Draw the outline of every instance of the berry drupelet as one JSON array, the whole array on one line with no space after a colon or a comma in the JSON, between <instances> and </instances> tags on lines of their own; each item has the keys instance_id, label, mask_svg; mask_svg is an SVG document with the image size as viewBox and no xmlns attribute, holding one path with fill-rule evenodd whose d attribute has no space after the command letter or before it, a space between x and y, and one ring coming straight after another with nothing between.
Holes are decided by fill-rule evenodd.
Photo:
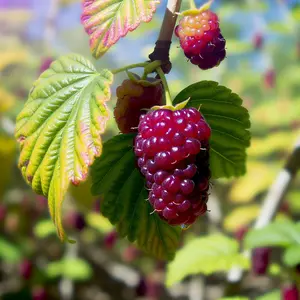
<instances>
[{"instance_id":1,"label":"berry drupelet","mask_svg":"<svg viewBox=\"0 0 300 300\"><path fill-rule=\"evenodd\" d=\"M198 110L194 108L188 108L179 110L158 109L140 117L140 122L138 128L138 134L135 140L135 153L138 159L137 163L141 172L146 179L146 185L149 190L149 200L154 209L162 219L166 220L170 225L182 225L184 227L194 223L198 216L204 214L207 210L207 205L210 174L209 165L209 140L211 132L210 128Z\"/></svg>"},{"instance_id":2,"label":"berry drupelet","mask_svg":"<svg viewBox=\"0 0 300 300\"><path fill-rule=\"evenodd\" d=\"M210 10L199 10L198 14L193 13L186 15L180 20L179 25L175 29L175 34L180 40L180 45L183 50L185 55L191 62L193 64L197 65L199 68L204 70L212 68L219 65L224 59L226 55L225 46L226 42L221 33L219 26L218 16Z\"/></svg>"}]
</instances>

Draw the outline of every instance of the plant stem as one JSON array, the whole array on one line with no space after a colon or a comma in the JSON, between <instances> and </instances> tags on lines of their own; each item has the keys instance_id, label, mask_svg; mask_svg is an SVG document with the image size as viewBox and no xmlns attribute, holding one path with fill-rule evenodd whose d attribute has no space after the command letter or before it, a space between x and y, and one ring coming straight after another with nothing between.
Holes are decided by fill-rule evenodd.
<instances>
[{"instance_id":1,"label":"plant stem","mask_svg":"<svg viewBox=\"0 0 300 300\"><path fill-rule=\"evenodd\" d=\"M181 4L182 0L168 0L167 6L164 17L154 51L149 55L150 61L158 60L162 61L162 69L164 73L169 73L172 67L171 63L169 59L169 54L171 42L175 26L176 25L177 15L180 9Z\"/></svg>"},{"instance_id":2,"label":"plant stem","mask_svg":"<svg viewBox=\"0 0 300 300\"><path fill-rule=\"evenodd\" d=\"M166 99L166 104L168 105L172 105L172 100L168 84L164 73L161 67L158 67L156 70L161 80L165 91Z\"/></svg>"},{"instance_id":3,"label":"plant stem","mask_svg":"<svg viewBox=\"0 0 300 300\"><path fill-rule=\"evenodd\" d=\"M125 71L129 70L130 69L142 67L147 67L145 66L149 65L149 62L146 62L142 63L133 64L117 69L111 70L112 73L115 74Z\"/></svg>"}]
</instances>

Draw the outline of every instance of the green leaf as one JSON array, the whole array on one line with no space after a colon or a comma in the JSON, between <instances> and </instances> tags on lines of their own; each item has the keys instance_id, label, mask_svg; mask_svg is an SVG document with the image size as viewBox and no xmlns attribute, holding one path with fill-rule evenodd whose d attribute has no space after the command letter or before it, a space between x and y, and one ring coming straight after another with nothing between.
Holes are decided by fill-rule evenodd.
<instances>
[{"instance_id":1,"label":"green leaf","mask_svg":"<svg viewBox=\"0 0 300 300\"><path fill-rule=\"evenodd\" d=\"M245 248L269 247L268 246L288 247L293 244L298 243L300 244L300 233L295 224L288 221L281 222L274 222L260 229L254 229L248 232L245 238L244 242Z\"/></svg>"},{"instance_id":2,"label":"green leaf","mask_svg":"<svg viewBox=\"0 0 300 300\"><path fill-rule=\"evenodd\" d=\"M45 219L47 220L42 220L37 223L34 228L34 234L39 238L45 238L52 234L54 234L56 231L55 227L51 221L50 219Z\"/></svg>"},{"instance_id":3,"label":"green leaf","mask_svg":"<svg viewBox=\"0 0 300 300\"><path fill-rule=\"evenodd\" d=\"M168 266L166 277L166 284L169 286L182 280L187 276L200 273L207 275L217 272L227 271L234 266L239 266L243 268L249 268L249 260L239 253L239 245L235 240L219 234L218 234L205 237L193 239L185 245L182 249L178 251L175 258Z\"/></svg>"},{"instance_id":4,"label":"green leaf","mask_svg":"<svg viewBox=\"0 0 300 300\"><path fill-rule=\"evenodd\" d=\"M281 297L281 293L279 289L277 289L261 296L256 298L258 300L279 300L283 299Z\"/></svg>"},{"instance_id":5,"label":"green leaf","mask_svg":"<svg viewBox=\"0 0 300 300\"><path fill-rule=\"evenodd\" d=\"M17 118L16 131L16 136L21 146L21 152L19 162L19 166L25 179L32 187L34 191L47 197L51 216L56 226L59 237L64 241L65 235L61 220L61 206L70 183L77 184L86 179L88 168L93 162L95 157L100 155L102 151L102 144L100 134L104 132L108 114L105 102L110 99L110 87L113 77L110 71L104 70L97 72L93 65L80 55L71 54L62 57L53 63L49 69L42 74L35 84L23 109Z\"/></svg>"},{"instance_id":6,"label":"green leaf","mask_svg":"<svg viewBox=\"0 0 300 300\"><path fill-rule=\"evenodd\" d=\"M86 220L89 226L97 230L102 233L108 233L112 231L113 229L113 227L107 218L103 217L101 214L97 213L91 213L86 216Z\"/></svg>"},{"instance_id":7,"label":"green leaf","mask_svg":"<svg viewBox=\"0 0 300 300\"><path fill-rule=\"evenodd\" d=\"M92 191L94 195L102 195L103 197L101 210L104 216L108 218L112 224L117 225L117 230L122 237L127 237L132 242L136 241L137 245L147 253L160 259L172 259L179 244L180 228L171 226L159 218L156 214L152 214L153 209L147 200L148 194L145 185L144 179L140 174L135 165L135 158L133 150L133 139L135 135L131 134L117 135L112 139L103 144L103 155L95 161L91 173L93 182Z\"/></svg>"},{"instance_id":8,"label":"green leaf","mask_svg":"<svg viewBox=\"0 0 300 300\"><path fill-rule=\"evenodd\" d=\"M54 262L48 264L46 270L47 275L52 278L54 278L62 276L69 279L76 281L88 280L92 275L92 270L89 264L84 260L77 258L69 258Z\"/></svg>"},{"instance_id":9,"label":"green leaf","mask_svg":"<svg viewBox=\"0 0 300 300\"><path fill-rule=\"evenodd\" d=\"M174 104L184 101L190 97L190 100L186 107L196 107L197 109L201 106L201 112L209 124L212 130L212 136L210 142L210 164L213 178L237 176L243 175L246 170L245 161L246 163L246 149L250 144L250 134L249 130L250 126L249 114L246 108L243 107L241 98L236 94L232 93L231 90L212 81L203 81L191 85L179 93L174 100Z\"/></svg>"},{"instance_id":10,"label":"green leaf","mask_svg":"<svg viewBox=\"0 0 300 300\"><path fill-rule=\"evenodd\" d=\"M0 238L0 258L7 262L14 262L12 263L18 262L21 260L22 256L20 251L17 246L11 243L5 239L4 238Z\"/></svg>"},{"instance_id":11,"label":"green leaf","mask_svg":"<svg viewBox=\"0 0 300 300\"><path fill-rule=\"evenodd\" d=\"M290 267L293 267L299 264L300 262L300 244L296 245L294 245L286 249L283 256L283 260L286 265Z\"/></svg>"},{"instance_id":12,"label":"green leaf","mask_svg":"<svg viewBox=\"0 0 300 300\"><path fill-rule=\"evenodd\" d=\"M228 297L219 299L220 300L247 300L250 298L244 297Z\"/></svg>"},{"instance_id":13,"label":"green leaf","mask_svg":"<svg viewBox=\"0 0 300 300\"><path fill-rule=\"evenodd\" d=\"M150 22L156 9L158 1L152 0L105 0L107 1L99 0L83 0L83 12L81 18L82 23L86 31L90 37L90 48L95 58L99 58L113 45L122 37L124 37L129 31L133 31L139 26L141 22Z\"/></svg>"}]
</instances>

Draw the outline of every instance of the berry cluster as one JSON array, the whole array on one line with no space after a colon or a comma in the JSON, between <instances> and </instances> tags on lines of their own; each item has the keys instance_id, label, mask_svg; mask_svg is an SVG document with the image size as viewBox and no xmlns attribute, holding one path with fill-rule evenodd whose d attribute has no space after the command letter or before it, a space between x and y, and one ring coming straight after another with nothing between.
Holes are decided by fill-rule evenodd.
<instances>
[{"instance_id":1,"label":"berry cluster","mask_svg":"<svg viewBox=\"0 0 300 300\"><path fill-rule=\"evenodd\" d=\"M199 11L198 14L185 15L180 21L178 26L176 26L175 31L176 36L180 38L180 44L186 57L190 59L191 63L196 65L203 70L212 68L219 65L221 61L225 59L226 53L225 46L226 42L221 33L219 26L218 16L209 10Z\"/></svg>"},{"instance_id":2,"label":"berry cluster","mask_svg":"<svg viewBox=\"0 0 300 300\"><path fill-rule=\"evenodd\" d=\"M139 117L147 112L146 109L150 109L152 106L159 105L163 105L163 89L161 84L145 86L144 87L141 83L135 82L127 78L116 90L117 96L117 102L116 106L114 110L114 116L116 120L119 130L124 133L136 132L139 121Z\"/></svg>"},{"instance_id":3,"label":"berry cluster","mask_svg":"<svg viewBox=\"0 0 300 300\"><path fill-rule=\"evenodd\" d=\"M138 134L135 140L135 153L138 158L138 166L141 172L145 177L147 182L146 185L150 189L149 196L149 200L154 209L162 219L166 220L170 225L188 225L194 223L198 216L204 214L207 210L207 205L210 173L209 166L209 140L211 132L210 128L198 110L194 108L189 108L174 111L163 109L152 111L140 117L140 121L138 129Z\"/></svg>"}]
</instances>

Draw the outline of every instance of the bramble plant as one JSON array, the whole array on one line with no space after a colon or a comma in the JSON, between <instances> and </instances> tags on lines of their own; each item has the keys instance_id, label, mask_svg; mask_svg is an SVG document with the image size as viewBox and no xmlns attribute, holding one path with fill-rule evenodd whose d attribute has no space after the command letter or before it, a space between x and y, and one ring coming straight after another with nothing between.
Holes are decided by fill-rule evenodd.
<instances>
[{"instance_id":1,"label":"bramble plant","mask_svg":"<svg viewBox=\"0 0 300 300\"><path fill-rule=\"evenodd\" d=\"M19 166L26 181L35 192L48 198L49 211L57 229L58 236L63 241L67 239L61 219L62 204L70 184L76 186L87 179L91 166L92 194L102 196L101 211L116 227L119 236L126 237L146 252L160 259L173 259L178 246L181 232L209 209L209 180L244 175L246 168L246 149L250 144L250 124L248 110L243 107L241 98L229 89L212 81L199 81L185 88L172 100L165 74L171 71L169 52L173 33L179 37L181 46L191 63L198 65L201 70L218 66L225 57L225 39L220 32L218 16L210 10L211 1L197 9L192 3L190 10L180 12L180 1L169 1L167 11L171 10L172 14L166 13L155 49L149 56L150 60L112 70L105 69L97 70L89 60L77 54L65 55L54 61L33 85L27 102L17 118L16 136L21 148ZM84 0L81 21L90 39L91 53L99 60L119 39L138 27L141 22L150 22L157 6L158 1L121 1L117 6L114 1ZM110 100L114 76L126 71L129 77L117 89L118 100L114 113L120 133L103 144L101 136L105 131L109 115L106 103ZM142 68L141 77L130 71L135 68ZM237 247L234 243L232 252L237 252ZM175 30L177 14L180 19ZM202 71L195 67L195 72Z\"/></svg>"}]
</instances>

